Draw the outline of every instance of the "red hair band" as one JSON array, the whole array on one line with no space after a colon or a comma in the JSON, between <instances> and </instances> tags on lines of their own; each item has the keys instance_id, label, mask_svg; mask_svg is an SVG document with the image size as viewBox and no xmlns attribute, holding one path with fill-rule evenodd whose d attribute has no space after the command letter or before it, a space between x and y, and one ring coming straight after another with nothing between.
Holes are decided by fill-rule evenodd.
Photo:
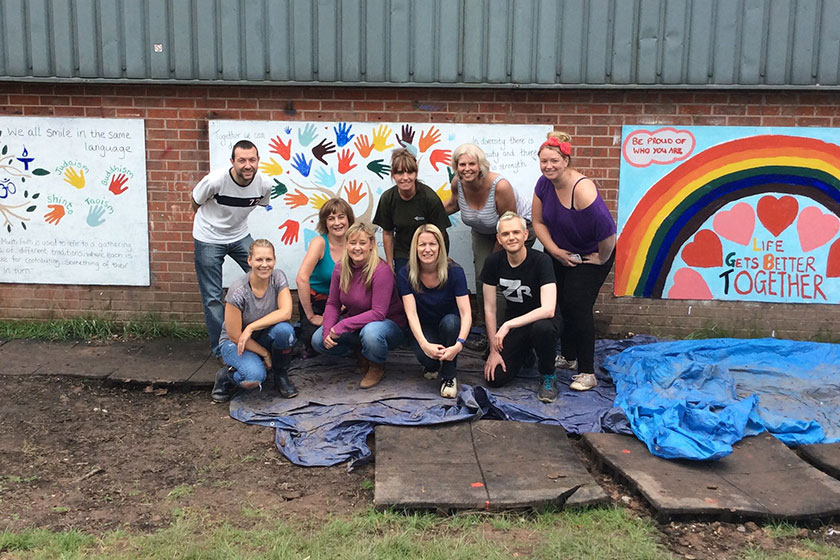
<instances>
[{"instance_id":1,"label":"red hair band","mask_svg":"<svg viewBox=\"0 0 840 560\"><path fill-rule=\"evenodd\" d=\"M565 142L561 141L556 137L552 136L540 146L540 151L546 147L551 147L558 148L563 155L570 156L571 154L571 142Z\"/></svg>"}]
</instances>

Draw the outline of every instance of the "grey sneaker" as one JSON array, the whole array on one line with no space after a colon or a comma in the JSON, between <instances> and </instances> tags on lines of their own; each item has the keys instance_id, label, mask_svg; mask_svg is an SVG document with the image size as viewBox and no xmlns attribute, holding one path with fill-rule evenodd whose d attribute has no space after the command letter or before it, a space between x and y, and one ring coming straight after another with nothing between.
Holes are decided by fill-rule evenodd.
<instances>
[{"instance_id":1,"label":"grey sneaker","mask_svg":"<svg viewBox=\"0 0 840 560\"><path fill-rule=\"evenodd\" d=\"M456 378L441 380L440 393L441 397L448 398L455 398L457 395L457 382Z\"/></svg>"},{"instance_id":2,"label":"grey sneaker","mask_svg":"<svg viewBox=\"0 0 840 560\"><path fill-rule=\"evenodd\" d=\"M478 337L468 337L464 345L468 349L477 352L483 352L489 348L489 342L485 334Z\"/></svg>"},{"instance_id":3,"label":"grey sneaker","mask_svg":"<svg viewBox=\"0 0 840 560\"><path fill-rule=\"evenodd\" d=\"M537 393L539 400L546 403L551 403L556 401L558 394L555 381L555 374L543 375L541 383Z\"/></svg>"},{"instance_id":4,"label":"grey sneaker","mask_svg":"<svg viewBox=\"0 0 840 560\"><path fill-rule=\"evenodd\" d=\"M579 374L572 376L572 382L570 385L570 389L577 391L587 391L597 386L597 380L594 374L589 373L587 374Z\"/></svg>"},{"instance_id":5,"label":"grey sneaker","mask_svg":"<svg viewBox=\"0 0 840 560\"><path fill-rule=\"evenodd\" d=\"M567 360L562 354L558 354L555 359L555 369L576 370L577 366L577 360Z\"/></svg>"}]
</instances>

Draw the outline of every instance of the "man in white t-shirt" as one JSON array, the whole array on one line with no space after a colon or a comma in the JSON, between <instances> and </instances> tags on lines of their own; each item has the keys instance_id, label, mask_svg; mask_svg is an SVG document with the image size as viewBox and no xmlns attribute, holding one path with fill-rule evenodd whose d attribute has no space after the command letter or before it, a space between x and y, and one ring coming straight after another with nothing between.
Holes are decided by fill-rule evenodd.
<instances>
[{"instance_id":1,"label":"man in white t-shirt","mask_svg":"<svg viewBox=\"0 0 840 560\"><path fill-rule=\"evenodd\" d=\"M248 250L253 240L247 230L247 217L258 206L267 206L270 199L271 186L268 178L258 172L259 156L256 146L248 140L241 140L233 146L230 168L224 168L213 171L204 177L192 191L193 206L196 211L193 228L195 266L211 349L218 356L218 345L224 318L224 309L222 279L222 268L225 256L230 255L246 273L250 270L247 262Z\"/></svg>"}]
</instances>

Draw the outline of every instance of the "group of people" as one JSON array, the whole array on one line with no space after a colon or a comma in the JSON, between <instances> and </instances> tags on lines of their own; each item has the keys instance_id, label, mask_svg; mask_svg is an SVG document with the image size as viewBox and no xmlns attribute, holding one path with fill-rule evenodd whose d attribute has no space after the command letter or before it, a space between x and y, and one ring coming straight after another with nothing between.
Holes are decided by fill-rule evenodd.
<instances>
[{"instance_id":1,"label":"group of people","mask_svg":"<svg viewBox=\"0 0 840 560\"><path fill-rule=\"evenodd\" d=\"M384 377L387 354L408 340L427 378L439 380L440 396L453 399L457 394L457 359L473 326L469 290L463 268L449 258L448 215L460 211L463 222L471 228L477 299L483 314L488 343L484 373L488 386L507 385L535 355L541 379L537 394L543 403L557 400L556 369L577 370L569 387L582 391L598 385L594 373L594 303L612 265L616 234L614 221L594 182L571 167L571 139L563 133L552 132L537 151L541 173L531 201L519 196L507 179L492 171L482 148L470 143L458 147L452 154L451 196L444 205L433 190L419 181L416 155L404 147L393 152L390 164L394 186L381 195L372 225L355 220L351 205L337 197L322 204L316 229L319 235L310 242L296 277L300 322L299 334L308 351L358 359L361 389L376 386ZM237 388L259 388L270 371L277 391L288 399L298 394L287 370L296 336L291 324L292 300L286 275L278 269L273 245L265 239L252 240L246 229L246 216L256 205L267 205L271 186L258 171L259 157L256 146L244 139L233 147L230 168L211 172L193 189L195 262L211 347L226 365L218 371L212 394L214 402L228 401ZM233 283L222 302L222 260L229 254L248 274ZM385 260L378 255L375 226L381 227ZM534 236L543 244L543 251L533 250Z\"/></svg>"}]
</instances>

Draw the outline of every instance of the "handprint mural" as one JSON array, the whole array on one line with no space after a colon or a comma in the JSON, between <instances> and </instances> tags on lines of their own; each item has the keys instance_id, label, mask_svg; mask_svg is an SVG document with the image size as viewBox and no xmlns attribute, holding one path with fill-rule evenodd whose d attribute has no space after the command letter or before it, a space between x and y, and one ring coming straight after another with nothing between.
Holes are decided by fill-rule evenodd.
<instances>
[{"instance_id":1,"label":"handprint mural","mask_svg":"<svg viewBox=\"0 0 840 560\"><path fill-rule=\"evenodd\" d=\"M381 193L393 185L390 175L390 158L392 150L402 146L415 154L420 168L418 179L433 187L443 201L449 197L452 177L449 167L452 150L464 142L480 143L493 159L492 164L529 198L539 172L533 153L551 127L508 125L464 125L421 123L211 121L209 126L211 167L226 166L232 143L243 137L255 142L261 154L261 170L273 179L271 210L251 213L249 228L253 236L270 238L277 246L278 265L292 278L310 240L314 237L318 211L329 198L341 197L352 206L357 219L370 223ZM453 244L453 258L466 262L471 259L469 233L459 222L457 213L450 218L455 228L449 229ZM229 268L230 277L235 277L239 272Z\"/></svg>"}]
</instances>

